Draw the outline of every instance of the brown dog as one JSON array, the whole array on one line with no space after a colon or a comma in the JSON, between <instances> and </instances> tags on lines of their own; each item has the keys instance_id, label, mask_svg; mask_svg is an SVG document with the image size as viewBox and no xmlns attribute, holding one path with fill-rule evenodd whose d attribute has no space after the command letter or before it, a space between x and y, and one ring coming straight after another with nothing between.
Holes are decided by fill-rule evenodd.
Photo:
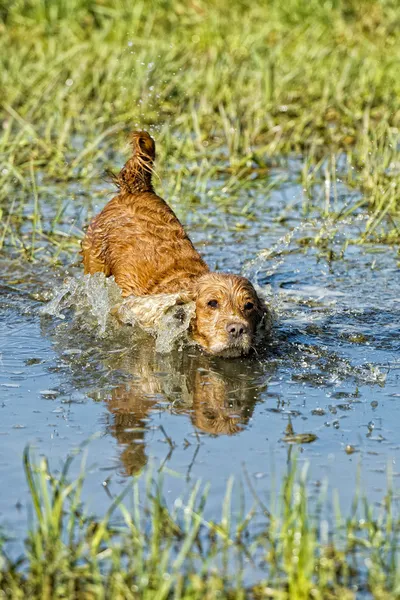
<instances>
[{"instance_id":1,"label":"brown dog","mask_svg":"<svg viewBox=\"0 0 400 600\"><path fill-rule=\"evenodd\" d=\"M112 176L120 191L92 221L82 243L82 250L85 274L102 272L107 276L113 275L124 296L134 295L141 296L165 293L182 293L182 302L192 300L196 303L196 315L191 325L192 338L210 353L225 356L237 356L248 353L253 345L255 331L267 310L258 297L251 283L245 278L230 274L212 273L192 244L178 219L165 201L155 194L152 183L153 164L155 157L155 142L146 131L134 132L131 141L133 154L117 176Z\"/></svg>"}]
</instances>

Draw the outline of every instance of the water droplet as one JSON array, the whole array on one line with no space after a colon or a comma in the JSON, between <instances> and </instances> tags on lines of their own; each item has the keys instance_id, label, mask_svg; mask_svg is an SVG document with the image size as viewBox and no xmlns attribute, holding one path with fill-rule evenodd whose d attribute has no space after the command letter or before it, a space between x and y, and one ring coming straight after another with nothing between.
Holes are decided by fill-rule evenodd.
<instances>
[{"instance_id":1,"label":"water droplet","mask_svg":"<svg viewBox=\"0 0 400 600\"><path fill-rule=\"evenodd\" d=\"M347 444L345 448L345 452L350 455L351 454L355 452L356 452L356 448L352 445L351 444Z\"/></svg>"}]
</instances>

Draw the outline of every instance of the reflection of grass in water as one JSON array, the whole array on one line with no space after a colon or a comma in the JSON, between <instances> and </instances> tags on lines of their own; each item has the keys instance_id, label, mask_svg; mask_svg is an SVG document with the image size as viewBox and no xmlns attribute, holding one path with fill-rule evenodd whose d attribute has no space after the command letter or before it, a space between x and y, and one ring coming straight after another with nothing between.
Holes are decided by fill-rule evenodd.
<instances>
[{"instance_id":1,"label":"reflection of grass in water","mask_svg":"<svg viewBox=\"0 0 400 600\"><path fill-rule=\"evenodd\" d=\"M173 168L164 183L169 196L181 195L183 181L192 175L197 191L205 190L207 183L222 169L233 183L243 184L243 177L266 176L266 158L291 152L304 154L305 161L301 179L305 191L304 212L310 204L314 182L323 179L325 193L320 201L324 215L338 213L334 200L338 175L348 185L362 189L364 196L358 202L372 211L366 233L378 232L383 219L399 215L398 125L400 121L398 63L400 49L397 5L390 0L341 0L335 3L290 1L257 3L223 0L217 3L204 0L188 3L173 1L80 0L62 1L32 0L0 7L0 79L3 107L3 125L0 135L1 166L2 228L0 243L6 239L30 256L51 239L54 253L73 250L67 236L60 235L58 225L63 215L68 198L58 198L49 232L42 229L43 194L47 180L80 181L84 186L106 166L115 167L120 161L113 154L116 132L137 126L152 128L157 138L159 150L158 168L161 173L166 163ZM398 227L392 219L382 240L398 240ZM347 153L345 173L337 167L337 155ZM32 221L28 239L18 228L31 217ZM341 212L350 214L358 205L352 200ZM23 212L34 197L27 215Z\"/></svg>"},{"instance_id":2,"label":"reflection of grass in water","mask_svg":"<svg viewBox=\"0 0 400 600\"><path fill-rule=\"evenodd\" d=\"M349 517L344 518L336 505L335 517L328 523L325 519L322 498L314 511L308 505L306 473L293 464L284 480L279 500L272 498L269 508L259 498L247 475L247 482L253 497L253 504L247 514L243 508L235 518L231 506L232 480L228 485L220 519L214 522L206 519L207 489L195 485L187 500L177 500L172 507L168 507L163 496L162 478L155 480L148 470L143 491L136 478L123 493L111 501L109 509L102 518L87 513L82 503L84 468L78 478L71 482L68 476L72 458L68 459L59 474L52 473L44 459L38 464L32 462L27 450L24 456L24 465L35 517L27 538L25 556L16 562L9 561L0 539L0 589L4 598L122 598L175 599L253 598L307 599L355 598L355 590L368 591L376 598L397 598L398 584L397 553L399 524L393 513L393 495L390 488L379 512L356 495ZM243 583L257 565L259 583ZM123 505L123 496L131 494L131 509Z\"/></svg>"}]
</instances>

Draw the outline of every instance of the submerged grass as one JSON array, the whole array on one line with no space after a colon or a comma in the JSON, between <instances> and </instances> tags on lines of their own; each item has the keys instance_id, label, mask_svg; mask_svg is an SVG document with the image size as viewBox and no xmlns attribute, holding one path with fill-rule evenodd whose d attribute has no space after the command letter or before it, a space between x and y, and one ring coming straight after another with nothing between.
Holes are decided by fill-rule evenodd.
<instances>
[{"instance_id":1,"label":"submerged grass","mask_svg":"<svg viewBox=\"0 0 400 600\"><path fill-rule=\"evenodd\" d=\"M265 175L274 157L292 154L305 158L302 181L306 198L312 196L316 182L332 189L337 179L362 191L362 197L338 211L324 201L321 209L336 217L365 207L370 214L363 240L372 235L384 241L395 242L399 240L399 168L400 84L398 66L400 55L400 20L397 0L268 1L260 3L243 0L196 1L162 0L17 0L13 2L0 1L0 94L2 106L2 127L0 135L0 167L1 244L11 244L31 259L45 243L64 244L66 235L57 234L57 224L63 217L68 199L62 198L52 204L53 227L40 230L40 219L46 211L40 198L49 182L65 181L87 187L105 168L120 162L111 149L134 127L148 128L156 135L160 152L157 169L162 173L167 162L170 171L164 180L167 193L180 193L182 180L191 176L200 190L223 173L240 184L244 177ZM21 230L28 217L32 218L29 241Z\"/></svg>"},{"instance_id":2,"label":"submerged grass","mask_svg":"<svg viewBox=\"0 0 400 600\"><path fill-rule=\"evenodd\" d=\"M348 518L341 516L338 503L331 521L326 520L327 507L323 495L310 509L306 471L293 463L284 479L280 495L272 499L268 509L247 479L254 501L247 513L243 504L237 515L231 508L234 487L231 480L228 484L221 517L218 521L206 520L208 488L196 484L186 500L178 499L169 507L164 498L162 478L154 478L150 469L142 480L134 479L125 491L114 499L103 517L89 514L82 501L85 468L73 482L68 476L73 458L68 459L60 473L51 472L46 459L33 463L27 450L24 456L24 464L34 515L25 544L25 553L17 560L11 561L6 554L6 543L0 537L0 597L13 599L100 598L127 599L250 599L275 598L291 600L340 598L344 600L359 597L400 598L400 571L398 565L398 550L400 523L395 507L395 497L390 487L379 509L372 507L357 494Z\"/></svg>"}]
</instances>

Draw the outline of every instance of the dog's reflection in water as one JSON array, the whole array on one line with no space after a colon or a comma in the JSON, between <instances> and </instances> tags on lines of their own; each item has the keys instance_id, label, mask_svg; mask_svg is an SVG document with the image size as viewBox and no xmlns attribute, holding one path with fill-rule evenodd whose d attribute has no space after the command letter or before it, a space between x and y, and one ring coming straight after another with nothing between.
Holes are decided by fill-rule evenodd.
<instances>
[{"instance_id":1,"label":"dog's reflection in water","mask_svg":"<svg viewBox=\"0 0 400 600\"><path fill-rule=\"evenodd\" d=\"M121 456L125 474L129 476L140 471L147 462L145 446L146 430L151 426L162 424L164 411L188 415L196 430L212 435L233 435L239 433L247 425L259 396L260 390L264 388L267 377L264 366L259 368L255 360L237 361L213 359L203 356L191 356L177 352L167 355L144 351L140 356L124 364L124 370L128 368L133 377L129 383L114 388L108 397L107 404L110 414L109 428L120 444L124 446Z\"/></svg>"}]
</instances>

